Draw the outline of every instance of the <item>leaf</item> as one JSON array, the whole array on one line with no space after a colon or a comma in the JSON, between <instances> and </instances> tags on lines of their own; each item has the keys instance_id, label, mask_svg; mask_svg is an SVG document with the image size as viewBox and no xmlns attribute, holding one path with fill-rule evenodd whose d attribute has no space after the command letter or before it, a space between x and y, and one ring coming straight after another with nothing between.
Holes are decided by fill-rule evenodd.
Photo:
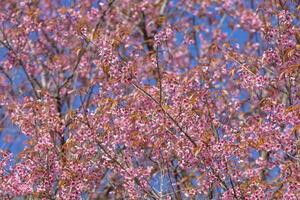
<instances>
[{"instance_id":1,"label":"leaf","mask_svg":"<svg viewBox=\"0 0 300 200\"><path fill-rule=\"evenodd\" d=\"M262 137L260 137L256 142L255 141L253 145L257 148L258 148L265 144L265 139Z\"/></svg>"},{"instance_id":2,"label":"leaf","mask_svg":"<svg viewBox=\"0 0 300 200\"><path fill-rule=\"evenodd\" d=\"M212 53L216 53L218 49L218 45L215 43L213 43L209 48L211 52Z\"/></svg>"},{"instance_id":3,"label":"leaf","mask_svg":"<svg viewBox=\"0 0 300 200\"><path fill-rule=\"evenodd\" d=\"M166 18L166 16L160 16L157 20L156 22L158 26L160 26L165 22Z\"/></svg>"},{"instance_id":4,"label":"leaf","mask_svg":"<svg viewBox=\"0 0 300 200\"><path fill-rule=\"evenodd\" d=\"M223 47L230 48L231 47L230 43L227 42L223 44Z\"/></svg>"},{"instance_id":5,"label":"leaf","mask_svg":"<svg viewBox=\"0 0 300 200\"><path fill-rule=\"evenodd\" d=\"M109 78L110 76L110 72L109 74L110 70L110 66L108 65L103 65L105 64L101 65L101 67L105 75Z\"/></svg>"},{"instance_id":6,"label":"leaf","mask_svg":"<svg viewBox=\"0 0 300 200\"><path fill-rule=\"evenodd\" d=\"M59 188L63 188L66 183L66 181L64 180L60 180L58 184Z\"/></svg>"},{"instance_id":7,"label":"leaf","mask_svg":"<svg viewBox=\"0 0 300 200\"><path fill-rule=\"evenodd\" d=\"M131 116L131 120L132 122L136 122L138 120L138 116L139 116L137 112L134 112Z\"/></svg>"},{"instance_id":8,"label":"leaf","mask_svg":"<svg viewBox=\"0 0 300 200\"><path fill-rule=\"evenodd\" d=\"M143 139L142 139L140 134L139 131L135 131L137 130L133 131L130 133L130 137L131 143L133 147L139 147L144 145Z\"/></svg>"},{"instance_id":9,"label":"leaf","mask_svg":"<svg viewBox=\"0 0 300 200\"><path fill-rule=\"evenodd\" d=\"M68 9L65 7L61 7L63 8L58 9L58 12L63 15L67 13Z\"/></svg>"},{"instance_id":10,"label":"leaf","mask_svg":"<svg viewBox=\"0 0 300 200\"><path fill-rule=\"evenodd\" d=\"M294 133L296 131L300 130L300 124L296 125L293 129L292 133ZM299 141L300 141L300 140L299 139Z\"/></svg>"},{"instance_id":11,"label":"leaf","mask_svg":"<svg viewBox=\"0 0 300 200\"><path fill-rule=\"evenodd\" d=\"M297 42L298 42L299 45L300 43L300 33L299 32L295 34ZM298 7L300 8L300 6ZM299 9L299 10L300 10L300 9Z\"/></svg>"},{"instance_id":12,"label":"leaf","mask_svg":"<svg viewBox=\"0 0 300 200\"><path fill-rule=\"evenodd\" d=\"M66 144L63 144L62 148L64 149L68 149L75 145L75 140L71 138L72 139L68 139L65 143Z\"/></svg>"},{"instance_id":13,"label":"leaf","mask_svg":"<svg viewBox=\"0 0 300 200\"><path fill-rule=\"evenodd\" d=\"M198 99L199 99L196 93L194 93L189 97L190 103L190 104L195 105L193 104L197 103Z\"/></svg>"},{"instance_id":14,"label":"leaf","mask_svg":"<svg viewBox=\"0 0 300 200\"><path fill-rule=\"evenodd\" d=\"M107 99L107 100L109 104L108 108L111 109L115 108L118 104L118 101L114 99L110 98Z\"/></svg>"},{"instance_id":15,"label":"leaf","mask_svg":"<svg viewBox=\"0 0 300 200\"><path fill-rule=\"evenodd\" d=\"M194 149L193 147L193 152L196 157L198 156L202 149L201 147L195 147Z\"/></svg>"},{"instance_id":16,"label":"leaf","mask_svg":"<svg viewBox=\"0 0 300 200\"><path fill-rule=\"evenodd\" d=\"M76 52L76 55L79 57L83 54L84 50L83 48L79 48Z\"/></svg>"},{"instance_id":17,"label":"leaf","mask_svg":"<svg viewBox=\"0 0 300 200\"><path fill-rule=\"evenodd\" d=\"M137 131L132 131L131 134L132 137L135 138L139 135L139 132Z\"/></svg>"},{"instance_id":18,"label":"leaf","mask_svg":"<svg viewBox=\"0 0 300 200\"><path fill-rule=\"evenodd\" d=\"M71 123L69 126L70 131L71 130L76 129L80 126L76 123Z\"/></svg>"},{"instance_id":19,"label":"leaf","mask_svg":"<svg viewBox=\"0 0 300 200\"><path fill-rule=\"evenodd\" d=\"M122 39L116 38L114 39L113 39L112 43L112 47L115 49L117 49L120 45L122 41L120 40Z\"/></svg>"},{"instance_id":20,"label":"leaf","mask_svg":"<svg viewBox=\"0 0 300 200\"><path fill-rule=\"evenodd\" d=\"M74 119L74 118L76 114L76 112L74 110L70 109L67 113L65 117L65 119L66 121Z\"/></svg>"},{"instance_id":21,"label":"leaf","mask_svg":"<svg viewBox=\"0 0 300 200\"><path fill-rule=\"evenodd\" d=\"M291 73L295 70L299 68L300 68L300 63L296 64L291 65L285 69L283 71L280 75L281 78L284 74L286 74Z\"/></svg>"},{"instance_id":22,"label":"leaf","mask_svg":"<svg viewBox=\"0 0 300 200\"><path fill-rule=\"evenodd\" d=\"M291 49L287 49L285 52L284 57L286 59L290 58L294 55L295 51L295 49L293 48L289 48Z\"/></svg>"},{"instance_id":23,"label":"leaf","mask_svg":"<svg viewBox=\"0 0 300 200\"><path fill-rule=\"evenodd\" d=\"M299 110L300 109L300 105L295 105L288 107L285 112L286 113L287 113Z\"/></svg>"},{"instance_id":24,"label":"leaf","mask_svg":"<svg viewBox=\"0 0 300 200\"><path fill-rule=\"evenodd\" d=\"M165 104L162 106L163 110L167 111L170 110L170 106L169 106L166 104Z\"/></svg>"},{"instance_id":25,"label":"leaf","mask_svg":"<svg viewBox=\"0 0 300 200\"><path fill-rule=\"evenodd\" d=\"M272 102L270 98L263 98L259 103L259 105L261 108L272 105Z\"/></svg>"}]
</instances>

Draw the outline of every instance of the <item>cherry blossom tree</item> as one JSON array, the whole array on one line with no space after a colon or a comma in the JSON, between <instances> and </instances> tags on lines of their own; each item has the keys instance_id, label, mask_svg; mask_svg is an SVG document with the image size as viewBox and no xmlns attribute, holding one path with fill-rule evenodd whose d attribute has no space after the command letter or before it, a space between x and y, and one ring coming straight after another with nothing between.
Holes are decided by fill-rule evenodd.
<instances>
[{"instance_id":1,"label":"cherry blossom tree","mask_svg":"<svg viewBox=\"0 0 300 200\"><path fill-rule=\"evenodd\" d=\"M300 140L299 136L300 120L300 0L92 0L1 0L0 5L0 53L0 96L1 110L0 199L177 199L276 199L297 200L300 195ZM22 151L14 152L11 147L23 137Z\"/></svg>"}]
</instances>

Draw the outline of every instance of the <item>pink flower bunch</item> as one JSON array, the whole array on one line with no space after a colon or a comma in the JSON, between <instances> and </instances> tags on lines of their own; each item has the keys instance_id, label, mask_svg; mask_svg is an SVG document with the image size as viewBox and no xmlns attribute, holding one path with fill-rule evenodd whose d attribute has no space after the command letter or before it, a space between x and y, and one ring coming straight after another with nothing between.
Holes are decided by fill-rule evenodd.
<instances>
[{"instance_id":1,"label":"pink flower bunch","mask_svg":"<svg viewBox=\"0 0 300 200\"><path fill-rule=\"evenodd\" d=\"M265 65L269 65L279 67L283 64L282 63L279 53L277 49L269 48L268 50L264 51L263 58L262 56L262 61Z\"/></svg>"},{"instance_id":2,"label":"pink flower bunch","mask_svg":"<svg viewBox=\"0 0 300 200\"><path fill-rule=\"evenodd\" d=\"M257 13L256 13L251 10L246 10L245 8L242 13L238 13L240 14L240 23L242 27L251 32L254 32L261 29L262 27L262 22Z\"/></svg>"},{"instance_id":3,"label":"pink flower bunch","mask_svg":"<svg viewBox=\"0 0 300 200\"><path fill-rule=\"evenodd\" d=\"M289 26L291 25L293 21L293 17L292 16L289 12L290 11L284 10L283 10L279 12L278 16L279 24L285 26Z\"/></svg>"},{"instance_id":4,"label":"pink flower bunch","mask_svg":"<svg viewBox=\"0 0 300 200\"><path fill-rule=\"evenodd\" d=\"M265 87L269 84L270 81L268 77L258 74L255 75L247 71L245 71L243 70L240 74L241 82L241 86L248 89L261 89Z\"/></svg>"},{"instance_id":5,"label":"pink flower bunch","mask_svg":"<svg viewBox=\"0 0 300 200\"><path fill-rule=\"evenodd\" d=\"M158 46L169 40L173 37L173 31L170 25L167 25L161 29L156 35L155 33L154 39L157 46Z\"/></svg>"}]
</instances>

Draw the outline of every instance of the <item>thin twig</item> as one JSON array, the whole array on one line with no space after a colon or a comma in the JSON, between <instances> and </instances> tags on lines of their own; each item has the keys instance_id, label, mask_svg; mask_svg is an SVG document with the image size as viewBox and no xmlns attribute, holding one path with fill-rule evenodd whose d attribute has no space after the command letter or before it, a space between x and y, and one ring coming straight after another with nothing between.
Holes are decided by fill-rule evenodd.
<instances>
[{"instance_id":1,"label":"thin twig","mask_svg":"<svg viewBox=\"0 0 300 200\"><path fill-rule=\"evenodd\" d=\"M167 115L167 116L179 129L188 139L193 145L195 147L197 147L197 145L193 139L189 135L180 125L171 115L171 114L167 112L164 108L152 95L147 92L142 88L136 84L134 83L132 83L133 86L144 94L151 99L157 104L159 105L163 112L163 113Z\"/></svg>"},{"instance_id":2,"label":"thin twig","mask_svg":"<svg viewBox=\"0 0 300 200\"><path fill-rule=\"evenodd\" d=\"M162 88L162 77L159 64L159 53L158 48L157 46L156 55L156 64L158 76L159 92L160 97L159 98L160 106L162 103L162 91L163 93Z\"/></svg>"}]
</instances>

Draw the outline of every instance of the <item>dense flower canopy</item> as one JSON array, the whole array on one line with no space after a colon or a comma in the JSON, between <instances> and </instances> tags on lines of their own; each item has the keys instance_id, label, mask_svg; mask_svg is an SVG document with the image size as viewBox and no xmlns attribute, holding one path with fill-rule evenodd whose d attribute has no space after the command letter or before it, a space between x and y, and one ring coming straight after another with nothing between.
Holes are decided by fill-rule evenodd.
<instances>
[{"instance_id":1,"label":"dense flower canopy","mask_svg":"<svg viewBox=\"0 0 300 200\"><path fill-rule=\"evenodd\" d=\"M0 0L0 129L1 133L0 164L0 199L24 198L29 199L228 199L276 199L297 200L300 195L300 76L300 0L45 0ZM11 148L21 139L23 143L21 152Z\"/></svg>"}]
</instances>

